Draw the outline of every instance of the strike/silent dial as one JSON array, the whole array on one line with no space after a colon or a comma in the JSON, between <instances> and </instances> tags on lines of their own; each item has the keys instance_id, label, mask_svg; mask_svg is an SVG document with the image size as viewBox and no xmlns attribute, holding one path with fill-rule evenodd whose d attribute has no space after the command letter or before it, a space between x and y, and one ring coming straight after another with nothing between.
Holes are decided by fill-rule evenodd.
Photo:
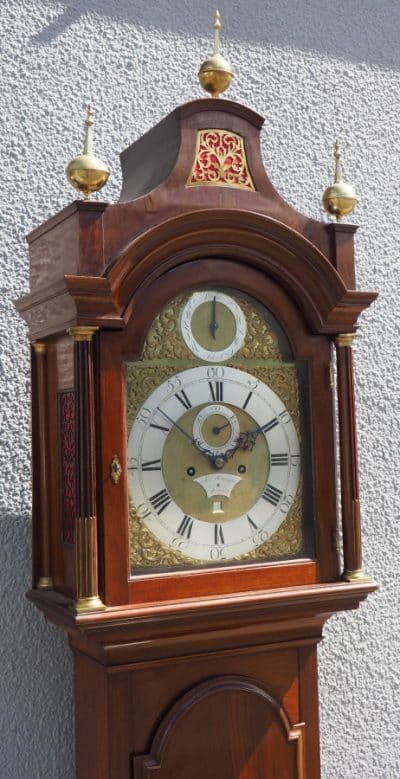
<instances>
[{"instance_id":1,"label":"strike/silent dial","mask_svg":"<svg viewBox=\"0 0 400 779\"><path fill-rule=\"evenodd\" d=\"M213 363L226 361L239 351L244 342L246 334L246 321L242 310L233 298L221 292L210 290L193 293L184 307L181 316L181 330L184 341L193 354L202 360Z\"/></svg>"}]
</instances>

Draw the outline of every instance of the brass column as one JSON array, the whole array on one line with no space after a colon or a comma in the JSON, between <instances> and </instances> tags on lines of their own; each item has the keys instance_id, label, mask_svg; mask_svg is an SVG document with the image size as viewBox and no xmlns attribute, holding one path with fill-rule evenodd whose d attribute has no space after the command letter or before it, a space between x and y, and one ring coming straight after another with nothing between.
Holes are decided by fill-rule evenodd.
<instances>
[{"instance_id":1,"label":"brass column","mask_svg":"<svg viewBox=\"0 0 400 779\"><path fill-rule=\"evenodd\" d=\"M338 334L335 340L337 356L337 375L340 446L341 501L342 517L344 566L343 579L349 582L371 581L370 577L365 573L362 564L361 527L358 465L353 368L352 343L356 334Z\"/></svg>"},{"instance_id":2,"label":"brass column","mask_svg":"<svg viewBox=\"0 0 400 779\"><path fill-rule=\"evenodd\" d=\"M98 327L78 326L71 328L69 332L74 340L74 360L77 440L77 513L76 528L76 601L74 607L76 613L98 610L103 610L105 607L98 594L98 556L97 533L96 480L95 394L93 356L93 337Z\"/></svg>"}]
</instances>

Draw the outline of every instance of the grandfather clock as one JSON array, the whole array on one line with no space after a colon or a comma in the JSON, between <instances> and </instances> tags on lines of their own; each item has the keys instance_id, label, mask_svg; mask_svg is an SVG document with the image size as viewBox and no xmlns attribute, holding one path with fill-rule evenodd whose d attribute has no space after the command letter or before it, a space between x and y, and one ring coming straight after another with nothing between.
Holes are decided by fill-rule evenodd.
<instances>
[{"instance_id":1,"label":"grandfather clock","mask_svg":"<svg viewBox=\"0 0 400 779\"><path fill-rule=\"evenodd\" d=\"M176 779L319 779L317 648L326 618L339 611L355 608L376 586L362 569L351 344L360 314L376 295L355 290L352 224L314 222L291 208L274 190L260 160L259 135L263 120L250 109L229 101L209 98L182 105L122 154L123 185L119 203L76 201L30 234L31 292L17 303L29 327L32 344L33 440L33 587L28 597L50 620L68 632L75 665L76 751L78 779ZM344 569L339 564L337 504L340 498ZM335 452L335 389L337 398L339 443ZM340 468L340 493L337 497L336 467Z\"/></svg>"}]
</instances>

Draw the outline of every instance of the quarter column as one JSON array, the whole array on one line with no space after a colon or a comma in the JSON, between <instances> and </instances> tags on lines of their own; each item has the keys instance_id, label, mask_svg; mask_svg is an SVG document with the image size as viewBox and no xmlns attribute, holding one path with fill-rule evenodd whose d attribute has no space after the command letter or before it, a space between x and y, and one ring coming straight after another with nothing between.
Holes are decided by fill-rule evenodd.
<instances>
[{"instance_id":1,"label":"quarter column","mask_svg":"<svg viewBox=\"0 0 400 779\"><path fill-rule=\"evenodd\" d=\"M48 491L49 487L49 461L47 405L48 401L46 375L46 344L42 342L33 342L36 367L36 375L38 434L37 447L37 462L39 473L40 536L40 576L37 583L38 589L48 590L53 588L53 580L51 574L51 565L49 511Z\"/></svg>"},{"instance_id":2,"label":"quarter column","mask_svg":"<svg viewBox=\"0 0 400 779\"><path fill-rule=\"evenodd\" d=\"M96 443L95 420L95 398L93 348L93 337L98 329L97 327L77 326L68 330L74 341L74 359L77 444L77 503L76 538L76 601L74 607L76 613L99 610L106 608L98 595L98 553L97 530L96 481Z\"/></svg>"},{"instance_id":3,"label":"quarter column","mask_svg":"<svg viewBox=\"0 0 400 779\"><path fill-rule=\"evenodd\" d=\"M337 375L340 448L341 498L343 540L344 568L343 579L350 582L371 581L370 577L365 573L362 563L361 528L357 443L355 411L355 396L354 392L352 344L356 334L352 333L338 335L335 340L337 356Z\"/></svg>"}]
</instances>

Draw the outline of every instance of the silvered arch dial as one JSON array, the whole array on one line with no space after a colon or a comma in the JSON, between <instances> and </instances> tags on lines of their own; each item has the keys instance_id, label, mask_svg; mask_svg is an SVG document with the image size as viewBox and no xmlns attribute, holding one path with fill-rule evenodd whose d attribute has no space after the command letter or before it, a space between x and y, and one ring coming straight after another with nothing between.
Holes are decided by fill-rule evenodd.
<instances>
[{"instance_id":1,"label":"silvered arch dial","mask_svg":"<svg viewBox=\"0 0 400 779\"><path fill-rule=\"evenodd\" d=\"M205 290L192 294L183 308L181 316L181 330L184 341L194 355L205 361L215 363L226 361L237 353L243 344L246 333L246 321L242 310L235 300L221 291L213 290Z\"/></svg>"},{"instance_id":2,"label":"silvered arch dial","mask_svg":"<svg viewBox=\"0 0 400 779\"><path fill-rule=\"evenodd\" d=\"M129 491L137 513L145 525L161 544L195 560L213 562L234 559L263 545L277 530L286 518L296 496L300 471L300 454L298 437L290 413L276 393L265 383L249 372L234 367L214 364L201 365L177 372L154 389L142 405L131 428L128 444ZM213 296L205 301L213 304Z\"/></svg>"}]
</instances>

